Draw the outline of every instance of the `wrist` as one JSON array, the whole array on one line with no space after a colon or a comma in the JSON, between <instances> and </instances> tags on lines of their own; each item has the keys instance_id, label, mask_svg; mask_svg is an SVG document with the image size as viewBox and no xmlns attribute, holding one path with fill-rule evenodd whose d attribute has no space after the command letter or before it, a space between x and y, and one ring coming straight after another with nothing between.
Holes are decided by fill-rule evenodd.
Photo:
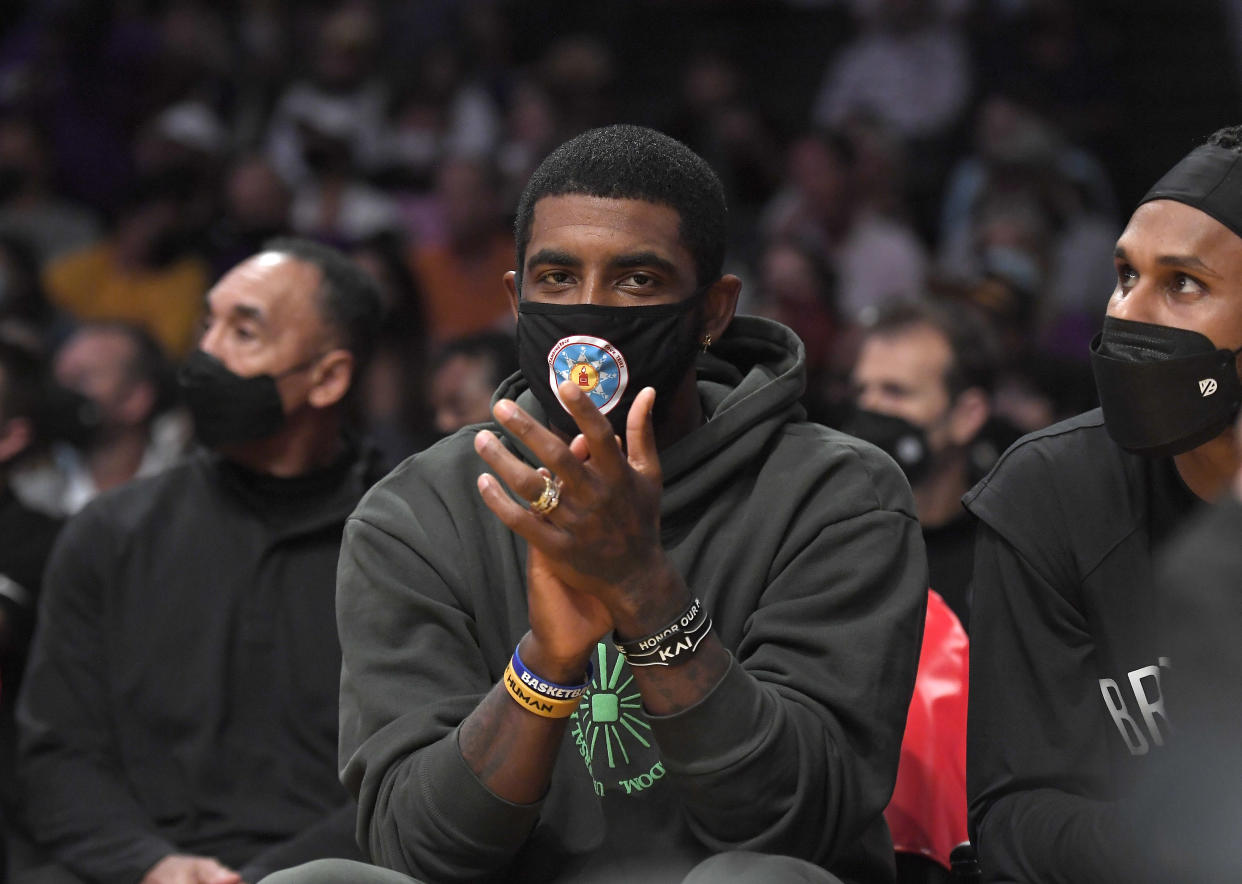
<instances>
[{"instance_id":1,"label":"wrist","mask_svg":"<svg viewBox=\"0 0 1242 884\"><path fill-rule=\"evenodd\" d=\"M678 573L666 564L662 567L645 572L640 582L622 595L622 601L611 610L614 623L615 635L624 641L640 638L662 628L684 611L693 599L693 595Z\"/></svg>"},{"instance_id":2,"label":"wrist","mask_svg":"<svg viewBox=\"0 0 1242 884\"><path fill-rule=\"evenodd\" d=\"M686 662L693 656L712 629L712 620L704 604L697 597L678 615L658 630L639 639L627 640L614 633L614 642L617 649L632 667L673 666Z\"/></svg>"},{"instance_id":3,"label":"wrist","mask_svg":"<svg viewBox=\"0 0 1242 884\"><path fill-rule=\"evenodd\" d=\"M587 668L591 653L594 649L594 643L578 652L564 653L555 653L545 645L533 631L528 631L518 643L518 652L527 669L532 673L548 681L564 684L576 684L586 680Z\"/></svg>"}]
</instances>

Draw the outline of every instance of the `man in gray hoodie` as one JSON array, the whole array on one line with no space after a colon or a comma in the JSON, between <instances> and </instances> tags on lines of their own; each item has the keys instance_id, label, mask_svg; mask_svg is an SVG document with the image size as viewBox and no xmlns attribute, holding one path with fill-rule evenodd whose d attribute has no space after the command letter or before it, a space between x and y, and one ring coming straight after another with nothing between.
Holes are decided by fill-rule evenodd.
<instances>
[{"instance_id":1,"label":"man in gray hoodie","mask_svg":"<svg viewBox=\"0 0 1242 884\"><path fill-rule=\"evenodd\" d=\"M893 877L893 852L881 814L891 790L917 660L927 580L923 545L908 486L892 461L865 443L803 420L804 347L788 329L770 321L733 316L740 282L721 272L726 214L720 182L701 159L675 140L644 128L616 126L585 133L556 150L531 177L518 210L518 269L505 277L517 313L519 372L502 384L493 403L494 424L463 430L397 468L366 497L348 524L338 575L338 616L343 654L341 754L346 785L360 797L358 836L376 864L401 873L324 865L269 880L596 881L764 880L883 882Z\"/></svg>"}]
</instances>

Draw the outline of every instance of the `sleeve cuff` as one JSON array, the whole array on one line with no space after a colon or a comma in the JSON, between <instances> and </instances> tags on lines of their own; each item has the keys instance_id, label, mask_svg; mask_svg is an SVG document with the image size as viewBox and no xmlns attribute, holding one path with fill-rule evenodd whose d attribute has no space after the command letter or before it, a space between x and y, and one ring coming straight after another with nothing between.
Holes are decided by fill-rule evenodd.
<instances>
[{"instance_id":1,"label":"sleeve cuff","mask_svg":"<svg viewBox=\"0 0 1242 884\"><path fill-rule=\"evenodd\" d=\"M494 794L482 783L460 753L457 730L451 739L443 740L426 750L420 766L421 787L433 803L433 816L454 825L456 821L469 821L462 831L488 833L486 848L488 853L516 851L525 841L538 818L543 804L543 800L527 805L513 803Z\"/></svg>"},{"instance_id":2,"label":"sleeve cuff","mask_svg":"<svg viewBox=\"0 0 1242 884\"><path fill-rule=\"evenodd\" d=\"M733 659L725 675L705 697L692 707L668 716L648 716L666 767L671 773L702 774L727 768L749 756L762 744L776 717L773 702L760 685ZM739 735L746 738L739 743Z\"/></svg>"}]
</instances>

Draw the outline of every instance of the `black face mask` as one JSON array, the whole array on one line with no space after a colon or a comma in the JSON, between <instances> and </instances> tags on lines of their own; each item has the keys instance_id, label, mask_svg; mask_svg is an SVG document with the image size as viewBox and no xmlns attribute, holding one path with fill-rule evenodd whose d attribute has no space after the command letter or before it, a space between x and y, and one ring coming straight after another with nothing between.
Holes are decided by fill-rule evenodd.
<instances>
[{"instance_id":1,"label":"black face mask","mask_svg":"<svg viewBox=\"0 0 1242 884\"><path fill-rule=\"evenodd\" d=\"M549 424L573 436L580 430L561 402L555 388L565 380L574 380L609 420L615 432L624 437L626 415L636 395L647 385L656 388L655 420L659 421L695 357L699 344L686 325L685 316L700 305L698 293L682 301L661 305L626 307L556 304L522 301L518 305L517 342L519 365L528 384L545 411Z\"/></svg>"},{"instance_id":2,"label":"black face mask","mask_svg":"<svg viewBox=\"0 0 1242 884\"><path fill-rule=\"evenodd\" d=\"M922 428L900 417L857 408L841 427L842 431L875 445L895 460L912 486L926 476L932 464L932 459L926 431Z\"/></svg>"},{"instance_id":3,"label":"black face mask","mask_svg":"<svg viewBox=\"0 0 1242 884\"><path fill-rule=\"evenodd\" d=\"M1134 453L1153 457L1178 455L1193 449L1224 432L1242 406L1242 392L1235 361L1236 351L1216 348L1206 336L1193 331L1106 316L1101 333L1091 343L1091 360L1107 432L1119 446Z\"/></svg>"},{"instance_id":4,"label":"black face mask","mask_svg":"<svg viewBox=\"0 0 1242 884\"><path fill-rule=\"evenodd\" d=\"M52 384L45 392L40 408L39 421L42 432L51 439L65 442L81 451L89 450L100 437L103 429L103 413L97 403L85 394L58 384Z\"/></svg>"},{"instance_id":5,"label":"black face mask","mask_svg":"<svg viewBox=\"0 0 1242 884\"><path fill-rule=\"evenodd\" d=\"M244 377L232 372L220 360L201 350L196 350L188 356L178 374L178 380L193 418L197 436L207 447L267 438L277 433L284 425L286 417L276 381L305 369L314 363L314 359L276 375L266 374Z\"/></svg>"}]
</instances>

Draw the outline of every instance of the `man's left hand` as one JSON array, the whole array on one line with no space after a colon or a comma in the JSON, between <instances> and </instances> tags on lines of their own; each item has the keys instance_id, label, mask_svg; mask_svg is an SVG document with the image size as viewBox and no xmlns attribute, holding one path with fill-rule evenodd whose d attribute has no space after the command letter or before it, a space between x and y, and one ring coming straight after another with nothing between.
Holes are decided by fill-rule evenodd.
<instances>
[{"instance_id":1,"label":"man's left hand","mask_svg":"<svg viewBox=\"0 0 1242 884\"><path fill-rule=\"evenodd\" d=\"M612 613L619 629L626 621L666 618L684 606L686 590L664 554L659 537L659 512L662 478L651 415L656 391L646 387L634 400L627 419L625 452L607 420L575 384L563 383L559 393L582 433L568 444L508 399L499 401L494 408L495 419L534 454L560 483L558 504L542 516L512 500L490 474L479 477L479 489L487 505L507 526L546 556L557 576L569 586L596 596ZM520 497L535 501L545 489L544 474L508 451L492 433L483 430L476 438L476 449L500 479Z\"/></svg>"}]
</instances>

